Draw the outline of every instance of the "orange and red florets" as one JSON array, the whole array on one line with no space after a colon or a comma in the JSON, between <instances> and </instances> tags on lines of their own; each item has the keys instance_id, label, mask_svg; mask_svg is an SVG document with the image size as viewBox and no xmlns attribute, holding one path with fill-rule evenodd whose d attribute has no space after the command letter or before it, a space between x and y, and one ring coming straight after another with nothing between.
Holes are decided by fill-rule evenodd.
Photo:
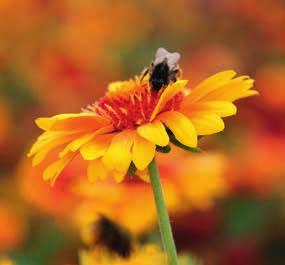
<instances>
[{"instance_id":1,"label":"orange and red florets","mask_svg":"<svg viewBox=\"0 0 285 265\"><path fill-rule=\"evenodd\" d=\"M163 88L159 91L155 91L150 87L148 83L138 83L136 88L134 89L132 93L116 93L113 95L108 94L93 105L88 106L87 110L94 112L111 120L113 126L117 130L131 129L143 124L149 122L153 111L158 102L160 97L163 92ZM176 95L166 103L162 111L174 110L178 109L185 95L181 92Z\"/></svg>"}]
</instances>

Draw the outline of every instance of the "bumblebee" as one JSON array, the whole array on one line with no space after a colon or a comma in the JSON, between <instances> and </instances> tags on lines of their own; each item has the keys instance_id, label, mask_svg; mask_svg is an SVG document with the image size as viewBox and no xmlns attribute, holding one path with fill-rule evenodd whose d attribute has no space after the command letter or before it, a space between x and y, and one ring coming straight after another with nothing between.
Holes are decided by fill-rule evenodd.
<instances>
[{"instance_id":1,"label":"bumblebee","mask_svg":"<svg viewBox=\"0 0 285 265\"><path fill-rule=\"evenodd\" d=\"M166 49L162 48L159 48L156 53L154 61L150 64L150 66L143 71L141 80L142 79L148 74L149 76L149 82L151 86L155 91L159 91L160 89L165 88L170 82L174 82L177 80L177 76L181 74L181 70L178 64L178 62L180 58L180 54L176 52L174 53L169 53Z\"/></svg>"},{"instance_id":2,"label":"bumblebee","mask_svg":"<svg viewBox=\"0 0 285 265\"><path fill-rule=\"evenodd\" d=\"M128 258L130 256L132 249L132 239L130 233L126 230L115 223L105 216L101 215L98 220L89 227L88 232L89 236L88 243L91 247L103 247L116 254L124 258ZM87 244L87 239L86 242Z\"/></svg>"}]
</instances>

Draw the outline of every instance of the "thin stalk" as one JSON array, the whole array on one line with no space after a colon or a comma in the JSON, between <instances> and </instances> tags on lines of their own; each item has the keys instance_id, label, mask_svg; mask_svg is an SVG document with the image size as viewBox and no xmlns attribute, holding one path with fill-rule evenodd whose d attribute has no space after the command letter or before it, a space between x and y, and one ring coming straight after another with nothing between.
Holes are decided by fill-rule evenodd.
<instances>
[{"instance_id":1,"label":"thin stalk","mask_svg":"<svg viewBox=\"0 0 285 265\"><path fill-rule=\"evenodd\" d=\"M160 182L160 178L158 170L156 163L155 158L154 158L148 167L153 193L157 211L158 218L160 229L161 236L165 252L166 252L168 257L169 265L178 265L178 261L176 249L174 241L171 227L169 217L164 198L163 193L162 187Z\"/></svg>"}]
</instances>

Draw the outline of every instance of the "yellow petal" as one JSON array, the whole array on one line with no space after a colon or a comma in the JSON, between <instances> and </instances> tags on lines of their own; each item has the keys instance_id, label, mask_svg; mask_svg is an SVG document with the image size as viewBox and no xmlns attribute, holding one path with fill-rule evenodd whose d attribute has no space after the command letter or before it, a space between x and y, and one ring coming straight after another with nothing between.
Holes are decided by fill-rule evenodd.
<instances>
[{"instance_id":1,"label":"yellow petal","mask_svg":"<svg viewBox=\"0 0 285 265\"><path fill-rule=\"evenodd\" d=\"M87 143L80 148L80 152L84 160L94 160L104 155L110 143L112 138L115 135L111 134L107 134L103 135L100 135L95 137L91 142Z\"/></svg>"},{"instance_id":2,"label":"yellow petal","mask_svg":"<svg viewBox=\"0 0 285 265\"><path fill-rule=\"evenodd\" d=\"M89 133L85 134L82 136L76 139L71 142L59 153L59 157L62 157L66 155L69 151L74 152L78 150L81 146L88 142L94 137L95 133L93 132L94 133Z\"/></svg>"},{"instance_id":3,"label":"yellow petal","mask_svg":"<svg viewBox=\"0 0 285 265\"><path fill-rule=\"evenodd\" d=\"M248 91L253 85L254 81L246 76L241 76L243 77L238 77L229 81L222 86L218 87L214 90L212 91L202 98L203 101L221 100L224 101L234 101L245 96L245 95Z\"/></svg>"},{"instance_id":4,"label":"yellow petal","mask_svg":"<svg viewBox=\"0 0 285 265\"><path fill-rule=\"evenodd\" d=\"M71 153L67 155L66 156L59 159L46 168L43 174L43 179L47 181L47 180L51 181L52 185L54 183L56 179L67 165L67 164L71 162L71 161L75 156L75 154Z\"/></svg>"},{"instance_id":5,"label":"yellow petal","mask_svg":"<svg viewBox=\"0 0 285 265\"><path fill-rule=\"evenodd\" d=\"M234 71L230 70L226 71L223 71L211 76L202 82L192 89L188 96L185 98L182 104L183 107L187 107L187 105L197 101L199 100L209 93L217 88L222 86L234 77L236 74Z\"/></svg>"},{"instance_id":6,"label":"yellow petal","mask_svg":"<svg viewBox=\"0 0 285 265\"><path fill-rule=\"evenodd\" d=\"M95 136L107 133L112 130L112 126L107 126L99 129L94 132L85 134L82 136L76 139L67 145L64 149L59 155L61 157L67 154L69 151L74 152L78 151L83 145L87 143L95 137Z\"/></svg>"},{"instance_id":7,"label":"yellow petal","mask_svg":"<svg viewBox=\"0 0 285 265\"><path fill-rule=\"evenodd\" d=\"M46 142L44 145L43 144L39 150L36 150L36 153L29 153L29 155L31 154L35 155L34 156L32 163L34 167L35 166L41 163L47 156L51 151L63 145L72 140L75 136L71 135L64 137L57 138L59 139L54 139L51 141Z\"/></svg>"},{"instance_id":8,"label":"yellow petal","mask_svg":"<svg viewBox=\"0 0 285 265\"><path fill-rule=\"evenodd\" d=\"M103 158L104 165L109 169L107 170L115 170L120 172L124 174L126 174L127 171L131 162L131 148L133 144L133 131L128 130L119 133L114 136L109 147L106 152Z\"/></svg>"},{"instance_id":9,"label":"yellow petal","mask_svg":"<svg viewBox=\"0 0 285 265\"><path fill-rule=\"evenodd\" d=\"M126 174L126 173L115 170L111 172L111 176L115 179L115 181L119 183L122 182Z\"/></svg>"},{"instance_id":10,"label":"yellow petal","mask_svg":"<svg viewBox=\"0 0 285 265\"><path fill-rule=\"evenodd\" d=\"M173 83L166 87L162 93L156 106L151 116L150 121L152 121L161 110L167 102L177 94L184 89L188 81L186 80L180 80Z\"/></svg>"},{"instance_id":11,"label":"yellow petal","mask_svg":"<svg viewBox=\"0 0 285 265\"><path fill-rule=\"evenodd\" d=\"M210 101L206 102L199 102L189 105L187 109L183 109L183 112L189 112L187 113L196 112L201 112L212 113L216 114L221 117L225 117L233 115L235 115L237 110L234 104L230 102L226 101Z\"/></svg>"},{"instance_id":12,"label":"yellow petal","mask_svg":"<svg viewBox=\"0 0 285 265\"><path fill-rule=\"evenodd\" d=\"M137 170L136 175L142 180L149 183L150 182L150 178L148 170L144 170L140 171L142 170Z\"/></svg>"},{"instance_id":13,"label":"yellow petal","mask_svg":"<svg viewBox=\"0 0 285 265\"><path fill-rule=\"evenodd\" d=\"M217 115L212 113L209 114L205 113L194 113L189 116L189 118L192 122L195 128L198 135L208 135L216 133L224 130L224 123L222 119Z\"/></svg>"},{"instance_id":14,"label":"yellow petal","mask_svg":"<svg viewBox=\"0 0 285 265\"><path fill-rule=\"evenodd\" d=\"M132 150L132 160L134 163L137 169L142 170L144 170L152 160L154 158L155 152L155 148L156 148L155 144L152 143L146 140L140 136L138 135L136 135L134 139L134 144Z\"/></svg>"},{"instance_id":15,"label":"yellow petal","mask_svg":"<svg viewBox=\"0 0 285 265\"><path fill-rule=\"evenodd\" d=\"M60 114L52 117L46 118L39 118L35 121L39 128L40 128L46 131L49 130L93 130L109 124L109 120L106 119L93 113L79 113L77 114Z\"/></svg>"},{"instance_id":16,"label":"yellow petal","mask_svg":"<svg viewBox=\"0 0 285 265\"><path fill-rule=\"evenodd\" d=\"M159 119L165 123L167 127L171 130L177 140L183 144L190 147L196 147L197 145L197 134L195 129L193 125L189 119L186 116L179 112L175 111L170 111L160 114L157 118Z\"/></svg>"},{"instance_id":17,"label":"yellow petal","mask_svg":"<svg viewBox=\"0 0 285 265\"><path fill-rule=\"evenodd\" d=\"M140 136L154 144L161 146L165 146L168 145L169 141L169 138L167 134L164 126L160 121L156 120L151 123L146 124L142 125L137 128L137 131Z\"/></svg>"},{"instance_id":18,"label":"yellow petal","mask_svg":"<svg viewBox=\"0 0 285 265\"><path fill-rule=\"evenodd\" d=\"M29 153L28 152L28 157L30 157L42 149L43 149L50 145L55 141L57 141L60 139L65 139L68 141L69 141L81 135L81 133L75 132L70 133L65 131L61 132L47 131L49 132L44 132L43 134L39 136L37 140L33 145Z\"/></svg>"},{"instance_id":19,"label":"yellow petal","mask_svg":"<svg viewBox=\"0 0 285 265\"><path fill-rule=\"evenodd\" d=\"M249 90L245 91L239 94L237 98L236 96L235 99L233 101L236 99L240 99L249 97L257 95L259 95L259 92L255 90Z\"/></svg>"},{"instance_id":20,"label":"yellow petal","mask_svg":"<svg viewBox=\"0 0 285 265\"><path fill-rule=\"evenodd\" d=\"M37 152L34 156L32 161L32 165L35 166L41 163L47 156L51 151L53 149L69 141L68 139L58 139L58 140L51 143L49 145L42 149Z\"/></svg>"},{"instance_id":21,"label":"yellow petal","mask_svg":"<svg viewBox=\"0 0 285 265\"><path fill-rule=\"evenodd\" d=\"M87 170L89 182L93 182L97 180L103 180L108 177L108 172L103 163L101 160L102 159L95 159L97 160L90 161L88 165L88 170Z\"/></svg>"}]
</instances>

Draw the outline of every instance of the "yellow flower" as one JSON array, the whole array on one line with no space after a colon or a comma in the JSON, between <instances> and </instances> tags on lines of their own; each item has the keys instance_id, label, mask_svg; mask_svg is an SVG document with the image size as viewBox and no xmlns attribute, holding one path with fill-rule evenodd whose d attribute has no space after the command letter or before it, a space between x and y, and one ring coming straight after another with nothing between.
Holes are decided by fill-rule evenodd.
<instances>
[{"instance_id":1,"label":"yellow flower","mask_svg":"<svg viewBox=\"0 0 285 265\"><path fill-rule=\"evenodd\" d=\"M115 181L109 180L89 184L88 181L82 181L76 185L75 192L82 196L82 200L73 216L73 220L76 226L83 227L88 226L98 219L101 214L108 217L127 229L134 235L137 236L142 234L154 228L155 223L157 216L155 206L153 202L153 196L151 192L151 187L147 183L135 181L125 181L120 186L116 185ZM173 209L178 203L176 191L170 181L164 179L163 186L168 208Z\"/></svg>"},{"instance_id":2,"label":"yellow flower","mask_svg":"<svg viewBox=\"0 0 285 265\"><path fill-rule=\"evenodd\" d=\"M152 264L161 265L167 265L167 258L165 254L159 250L156 246L152 245L148 245L143 247L137 247L133 252L129 258L124 258L117 255L113 253L109 252L104 249L100 248L96 248L91 251L80 251L80 265L154 265Z\"/></svg>"},{"instance_id":3,"label":"yellow flower","mask_svg":"<svg viewBox=\"0 0 285 265\"><path fill-rule=\"evenodd\" d=\"M222 154L211 152L204 152L199 155L183 152L176 148L168 155L160 154L157 158L165 198L168 210L173 218L179 214L196 210L207 210L214 205L215 199L220 198L225 196L228 188L225 176L228 164L228 160ZM157 218L155 206L153 202L153 196L151 188L149 184L138 180L133 179L129 181L125 181L119 185L112 179L90 183L86 178L81 178L75 184L72 190L82 198L78 208L75 212L73 220L79 228L88 227L98 219L101 214L108 217L127 229L136 237L154 228Z\"/></svg>"},{"instance_id":4,"label":"yellow flower","mask_svg":"<svg viewBox=\"0 0 285 265\"><path fill-rule=\"evenodd\" d=\"M0 265L14 265L14 264L10 259L6 258L1 258L0 256Z\"/></svg>"},{"instance_id":5,"label":"yellow flower","mask_svg":"<svg viewBox=\"0 0 285 265\"><path fill-rule=\"evenodd\" d=\"M144 246L136 247L133 252L129 258L123 258L119 256L109 252L104 249L100 248L96 248L90 251L82 251L79 253L80 257L80 265L167 265L167 257L157 246L149 244ZM193 259L186 255L184 255L179 257L179 261L181 265L200 265L200 262Z\"/></svg>"},{"instance_id":6,"label":"yellow flower","mask_svg":"<svg viewBox=\"0 0 285 265\"><path fill-rule=\"evenodd\" d=\"M158 91L152 88L147 77L143 79L136 78L128 81L112 83L106 95L97 102L89 106L80 113L74 114L61 114L48 118L40 118L36 120L38 126L45 131L38 139L30 151L29 156L33 156L33 164L36 165L45 160L49 153L57 152L59 158L48 166L43 174L43 178L53 183L62 170L70 163L75 156L79 156L88 163L88 175L90 180L104 179L111 175L118 182L122 181L130 168L135 168L137 175L143 179L147 179L146 169L154 157L157 147L167 147L171 141L193 148L197 147L197 136L202 135L208 135L222 131L224 127L223 117L234 115L236 112L236 108L232 101L257 94L255 90L249 90L253 85L253 80L246 76L235 77L236 73L230 70L215 74L192 89L186 88L187 80L179 79Z\"/></svg>"}]
</instances>

